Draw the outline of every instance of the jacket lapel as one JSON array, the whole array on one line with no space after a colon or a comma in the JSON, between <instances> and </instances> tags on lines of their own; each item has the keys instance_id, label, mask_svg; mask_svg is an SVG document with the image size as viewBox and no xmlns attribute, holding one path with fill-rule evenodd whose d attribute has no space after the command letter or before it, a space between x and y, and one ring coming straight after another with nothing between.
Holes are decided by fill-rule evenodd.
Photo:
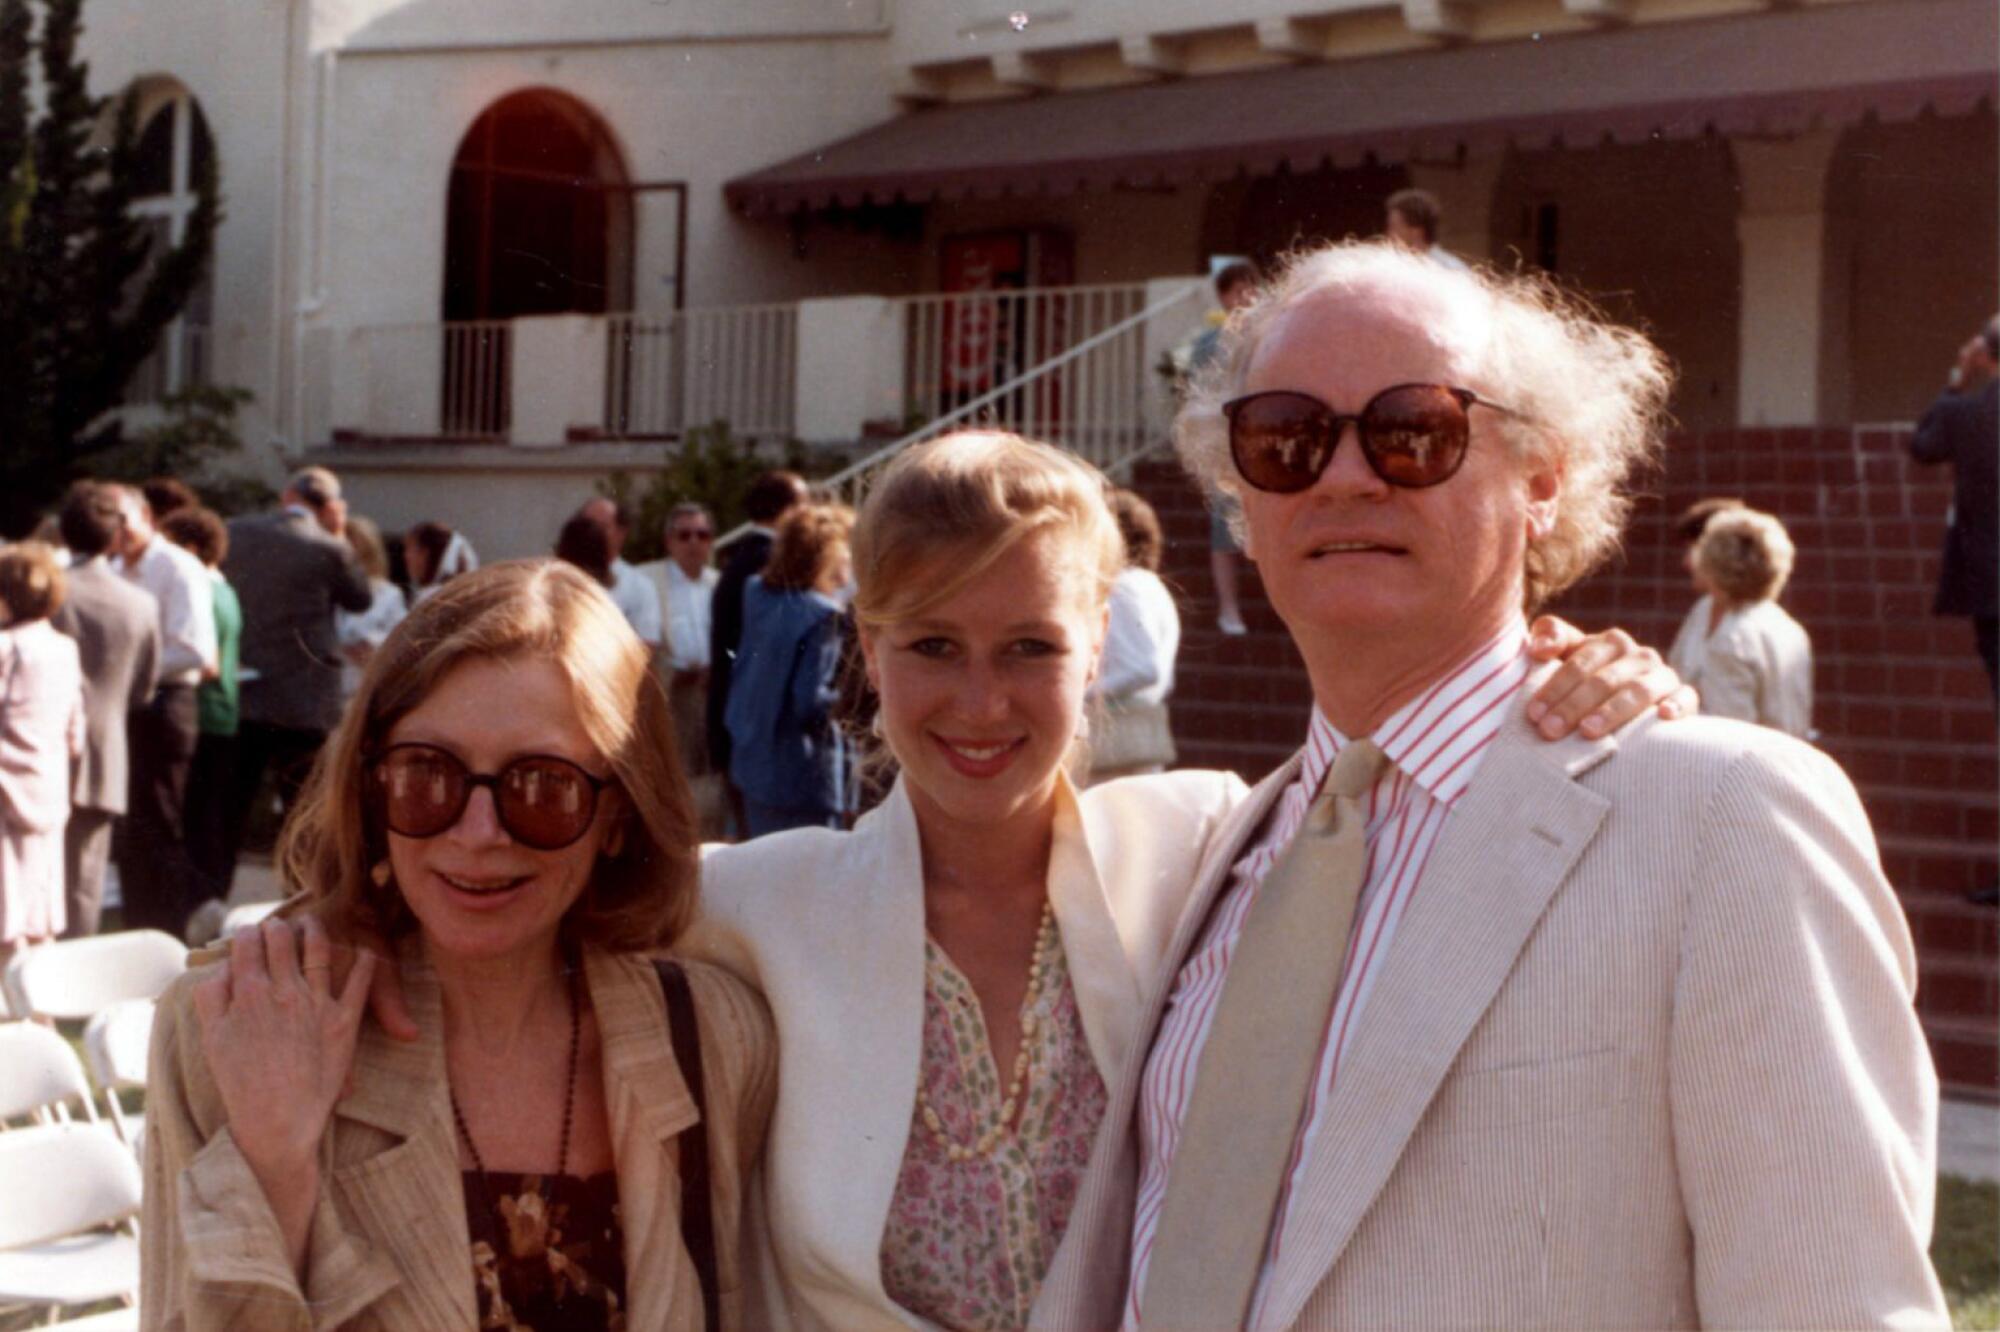
<instances>
[{"instance_id":1,"label":"jacket lapel","mask_svg":"<svg viewBox=\"0 0 2000 1332\"><path fill-rule=\"evenodd\" d=\"M1120 939L1075 790L1065 775L1060 782L1047 885L1090 1053L1107 1084L1116 1079L1130 1052L1142 1001L1137 974Z\"/></svg>"},{"instance_id":2,"label":"jacket lapel","mask_svg":"<svg viewBox=\"0 0 2000 1332\"><path fill-rule=\"evenodd\" d=\"M1501 729L1472 784L1454 807L1392 942L1339 1075L1286 1221L1285 1242L1264 1301L1260 1327L1288 1328L1331 1269L1387 1180L1460 1050L1499 990L1555 893L1602 822L1608 802L1577 785L1573 778L1615 752L1616 740L1542 742L1518 713Z\"/></svg>"},{"instance_id":3,"label":"jacket lapel","mask_svg":"<svg viewBox=\"0 0 2000 1332\"><path fill-rule=\"evenodd\" d=\"M808 1096L781 1097L781 1112L844 1119L842 1160L801 1163L826 1186L814 1199L853 1221L839 1229L846 1239L838 1261L847 1278L875 1297L875 1308L891 1305L881 1286L880 1250L912 1122L923 1047L925 942L921 847L914 810L900 779L884 803L858 823L852 835L858 874L822 948L828 966L817 978L833 981L813 996L813 1032L830 1040L820 1057L834 1060L838 1085L862 1091L840 1104ZM793 1141L826 1141L830 1134L793 1132ZM867 967L853 965L856 958L880 959Z\"/></svg>"},{"instance_id":4,"label":"jacket lapel","mask_svg":"<svg viewBox=\"0 0 2000 1332\"><path fill-rule=\"evenodd\" d=\"M1031 1316L1031 1327L1082 1331L1118 1324L1127 1287L1140 1143L1136 1106L1147 1060L1182 964L1202 935L1217 897L1228 885L1234 865L1300 767L1302 752L1264 779L1219 826L1197 873L1197 886L1176 929L1158 984L1147 998L1123 1070L1109 1086L1110 1096L1064 1242L1059 1246Z\"/></svg>"},{"instance_id":5,"label":"jacket lapel","mask_svg":"<svg viewBox=\"0 0 2000 1332\"><path fill-rule=\"evenodd\" d=\"M650 961L613 957L592 951L584 954L586 978L602 1044L603 1078L618 1177L629 1323L636 1328L671 1327L674 1306L688 1307L689 1293L677 1290L675 1277L689 1269L671 1257L681 1246L681 1183L677 1138L701 1119L668 1040L665 1001Z\"/></svg>"},{"instance_id":6,"label":"jacket lapel","mask_svg":"<svg viewBox=\"0 0 2000 1332\"><path fill-rule=\"evenodd\" d=\"M330 1186L348 1215L361 1218L403 1275L402 1292L416 1310L443 1325L469 1326L476 1320L468 1230L444 1065L441 996L434 976L413 937L400 942L398 964L408 1004L421 1036L413 1043L394 1041L372 1022L364 1023L356 1048L352 1081L355 1091L335 1107L335 1162ZM394 1140L383 1147L382 1134Z\"/></svg>"}]
</instances>

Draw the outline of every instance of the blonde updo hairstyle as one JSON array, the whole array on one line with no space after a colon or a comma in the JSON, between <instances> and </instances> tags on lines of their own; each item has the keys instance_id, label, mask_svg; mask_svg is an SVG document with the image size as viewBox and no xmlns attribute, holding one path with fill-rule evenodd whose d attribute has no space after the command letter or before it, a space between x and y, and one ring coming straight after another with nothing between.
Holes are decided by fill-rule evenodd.
<instances>
[{"instance_id":1,"label":"blonde updo hairstyle","mask_svg":"<svg viewBox=\"0 0 2000 1332\"><path fill-rule=\"evenodd\" d=\"M1185 467L1209 490L1237 495L1243 486L1231 460L1223 404L1240 395L1259 347L1285 314L1307 302L1325 299L1392 299L1449 316L1427 330L1437 344L1458 354L1468 366L1468 387L1518 415L1493 415L1496 436L1520 459L1557 463L1563 472L1553 529L1526 550L1523 574L1525 606L1531 610L1585 576L1617 549L1630 507L1629 479L1660 450L1673 374L1663 354L1640 332L1613 324L1586 300L1538 274L1506 274L1490 267L1457 272L1392 242L1352 240L1294 252L1254 303L1233 315L1223 330L1220 353L1190 385L1174 430Z\"/></svg>"},{"instance_id":2,"label":"blonde updo hairstyle","mask_svg":"<svg viewBox=\"0 0 2000 1332\"><path fill-rule=\"evenodd\" d=\"M365 927L394 938L416 924L395 883L376 884L372 871L387 855L387 843L364 799L366 769L398 721L419 706L454 668L471 659L550 660L565 674L582 728L606 761L628 810L619 854L603 856L563 924L567 939L612 951L655 950L678 938L694 914L698 877L697 823L688 784L678 759L667 698L650 666L649 654L603 588L572 566L553 559L500 562L454 578L414 608L368 662L358 692L318 758L296 810L282 832L276 857L283 881L318 904L318 915L335 929Z\"/></svg>"},{"instance_id":3,"label":"blonde updo hairstyle","mask_svg":"<svg viewBox=\"0 0 2000 1332\"><path fill-rule=\"evenodd\" d=\"M1744 507L1720 511L1710 518L1693 548L1694 571L1730 606L1745 606L1776 598L1788 582L1795 559L1795 547L1782 523L1772 515Z\"/></svg>"},{"instance_id":4,"label":"blonde updo hairstyle","mask_svg":"<svg viewBox=\"0 0 2000 1332\"><path fill-rule=\"evenodd\" d=\"M864 634L921 614L947 600L1026 540L1051 532L1061 539L1072 572L1094 615L1102 611L1124 562L1122 538L1108 504L1106 480L1093 467L1054 447L1003 431L964 431L911 447L890 464L863 504L851 543L856 589L853 608Z\"/></svg>"}]
</instances>

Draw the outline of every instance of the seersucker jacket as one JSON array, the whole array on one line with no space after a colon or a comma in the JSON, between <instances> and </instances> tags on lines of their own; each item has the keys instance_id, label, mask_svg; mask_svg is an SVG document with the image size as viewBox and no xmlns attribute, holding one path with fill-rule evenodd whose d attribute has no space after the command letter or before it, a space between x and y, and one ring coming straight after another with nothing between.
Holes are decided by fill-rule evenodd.
<instances>
[{"instance_id":1,"label":"seersucker jacket","mask_svg":"<svg viewBox=\"0 0 2000 1332\"><path fill-rule=\"evenodd\" d=\"M1445 826L1346 1056L1289 1219L1257 1329L1450 1328L1945 1327L1947 1314L1927 1254L1935 1176L1936 1077L1911 1003L1917 978L1910 934L1851 783L1824 754L1769 729L1710 719L1637 723L1604 740L1539 741L1513 711ZM1114 1090L1090 1169L1035 1314L1037 1328L1100 1332L1120 1326L1139 1156L1134 1110L1143 1057ZM1215 841L1170 956L1187 957L1235 861L1298 768L1296 757L1260 785ZM1149 1003L1137 1040L1155 1039L1169 986ZM1174 1329L1171 1313L1156 1310L1144 1328Z\"/></svg>"},{"instance_id":2,"label":"seersucker jacket","mask_svg":"<svg viewBox=\"0 0 2000 1332\"><path fill-rule=\"evenodd\" d=\"M400 974L422 1038L405 1045L365 1021L355 1060L351 1094L338 1103L322 1148L323 1191L312 1223L303 1287L296 1277L260 1187L229 1136L222 1104L203 1060L191 992L206 970L188 973L164 995L156 1022L149 1085L140 1313L146 1329L356 1329L415 1332L475 1327L475 1290L457 1146L444 1069L441 999L434 974L405 943ZM701 1332L703 1307L697 1275L680 1237L679 1135L700 1119L672 1051L660 983L648 957L585 950L585 981L599 1027L627 1267L627 1326L635 1332ZM768 1011L748 988L714 968L693 964L686 969L699 1016L723 1328L743 1328L741 1248L745 1179L761 1147L774 1092L775 1050Z\"/></svg>"},{"instance_id":3,"label":"seersucker jacket","mask_svg":"<svg viewBox=\"0 0 2000 1332\"><path fill-rule=\"evenodd\" d=\"M765 991L780 1036L780 1088L758 1197L762 1214L748 1241L757 1270L747 1306L751 1326L781 1329L870 1329L930 1326L889 1300L880 1276L880 1248L910 1130L922 1052L925 952L922 855L915 813L901 783L849 833L803 828L704 853L702 917L683 944L690 954L720 963ZM1048 875L1049 889L1090 1052L1111 1087L1135 1044L1144 998L1156 981L1205 845L1247 789L1230 773L1182 772L1111 781L1079 794L1063 781Z\"/></svg>"}]
</instances>

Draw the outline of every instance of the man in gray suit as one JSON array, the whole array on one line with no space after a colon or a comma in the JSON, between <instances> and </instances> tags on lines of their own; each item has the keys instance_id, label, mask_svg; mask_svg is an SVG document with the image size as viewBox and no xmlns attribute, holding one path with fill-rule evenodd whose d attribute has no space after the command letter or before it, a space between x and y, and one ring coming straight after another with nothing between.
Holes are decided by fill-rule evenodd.
<instances>
[{"instance_id":1,"label":"man in gray suit","mask_svg":"<svg viewBox=\"0 0 2000 1332\"><path fill-rule=\"evenodd\" d=\"M73 806L65 834L66 938L86 937L97 932L113 825L127 808L129 774L127 716L147 708L159 680L161 650L159 615L153 598L121 577L109 563L124 523L118 492L85 480L71 489L60 514L60 530L74 561L68 571L68 597L52 619L56 627L77 641L84 678L86 746L73 774Z\"/></svg>"},{"instance_id":2,"label":"man in gray suit","mask_svg":"<svg viewBox=\"0 0 2000 1332\"><path fill-rule=\"evenodd\" d=\"M1584 577L1616 548L1633 471L1659 447L1671 377L1657 349L1531 279L1447 270L1391 244L1350 242L1301 256L1225 334L1227 374L1195 386L1176 425L1185 465L1241 499L1246 551L1303 657L1315 700L1304 743L1214 833L1126 1069L1116 1084L1033 1326L1130 1332L1451 1327L1943 1327L1945 1302L1926 1253L1934 1204L1937 1081L1914 1008L1913 942L1852 785L1826 755L1770 728L1705 717L1540 742L1525 612Z\"/></svg>"},{"instance_id":3,"label":"man in gray suit","mask_svg":"<svg viewBox=\"0 0 2000 1332\"><path fill-rule=\"evenodd\" d=\"M232 519L223 573L237 591L242 608L240 760L235 791L240 827L268 768L275 769L280 800L287 812L327 734L340 715L340 654L335 637L334 610L365 611L372 603L372 587L345 538L346 508L334 473L310 466L291 476L276 511Z\"/></svg>"}]
</instances>

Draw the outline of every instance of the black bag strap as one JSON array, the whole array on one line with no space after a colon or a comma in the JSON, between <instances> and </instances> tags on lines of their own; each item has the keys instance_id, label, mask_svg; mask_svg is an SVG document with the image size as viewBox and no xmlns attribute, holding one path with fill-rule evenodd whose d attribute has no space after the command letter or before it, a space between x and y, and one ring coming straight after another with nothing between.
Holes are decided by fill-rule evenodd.
<instances>
[{"instance_id":1,"label":"black bag strap","mask_svg":"<svg viewBox=\"0 0 2000 1332\"><path fill-rule=\"evenodd\" d=\"M701 1288L706 1332L718 1332L720 1324L719 1287L712 1206L703 1067L696 1007L687 976L677 962L655 959L668 1013L671 1042L677 1063L701 1119L680 1135L681 1211L682 1238L695 1265Z\"/></svg>"}]
</instances>

